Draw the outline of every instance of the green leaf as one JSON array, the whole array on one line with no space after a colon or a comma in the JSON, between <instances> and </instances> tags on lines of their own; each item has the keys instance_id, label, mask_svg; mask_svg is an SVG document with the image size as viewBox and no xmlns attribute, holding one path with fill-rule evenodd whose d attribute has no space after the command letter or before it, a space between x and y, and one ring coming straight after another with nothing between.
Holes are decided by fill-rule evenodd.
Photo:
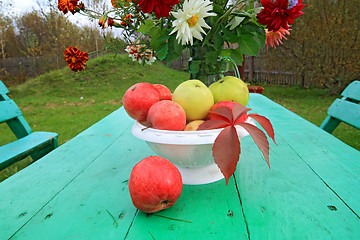
<instances>
[{"instance_id":1,"label":"green leaf","mask_svg":"<svg viewBox=\"0 0 360 240\"><path fill-rule=\"evenodd\" d=\"M206 63L213 63L217 60L218 54L218 52L216 51L207 51L206 54Z\"/></svg>"},{"instance_id":2,"label":"green leaf","mask_svg":"<svg viewBox=\"0 0 360 240\"><path fill-rule=\"evenodd\" d=\"M221 49L223 47L224 41L223 37L218 33L214 36L213 43L214 43L212 47L214 47L214 49Z\"/></svg>"},{"instance_id":3,"label":"green leaf","mask_svg":"<svg viewBox=\"0 0 360 240\"><path fill-rule=\"evenodd\" d=\"M245 55L250 56L257 56L260 50L259 45L255 40L253 35L249 33L245 34L242 34L239 43L239 47L240 49Z\"/></svg>"},{"instance_id":4,"label":"green leaf","mask_svg":"<svg viewBox=\"0 0 360 240\"><path fill-rule=\"evenodd\" d=\"M172 61L175 60L179 59L180 56L182 56L182 53L184 46L177 43L177 41L175 35L171 35L169 39L168 40L168 53L165 58L168 65L171 64Z\"/></svg>"},{"instance_id":5,"label":"green leaf","mask_svg":"<svg viewBox=\"0 0 360 240\"><path fill-rule=\"evenodd\" d=\"M230 30L232 30L241 24L245 18L246 17L240 17L236 16L232 18L230 22L226 25L226 28L228 28L228 26Z\"/></svg>"},{"instance_id":6,"label":"green leaf","mask_svg":"<svg viewBox=\"0 0 360 240\"><path fill-rule=\"evenodd\" d=\"M214 12L219 16L221 16L225 13L224 8L223 8L217 4L215 3L211 4L213 5L213 12Z\"/></svg>"},{"instance_id":7,"label":"green leaf","mask_svg":"<svg viewBox=\"0 0 360 240\"><path fill-rule=\"evenodd\" d=\"M219 56L224 57L230 57L231 53L231 49L224 49L221 51L221 55Z\"/></svg>"},{"instance_id":8,"label":"green leaf","mask_svg":"<svg viewBox=\"0 0 360 240\"><path fill-rule=\"evenodd\" d=\"M145 22L141 24L140 28L139 26L138 32L141 32L145 34L146 33L150 31L155 25L155 24L152 20L148 19L149 20L145 20Z\"/></svg>"},{"instance_id":9,"label":"green leaf","mask_svg":"<svg viewBox=\"0 0 360 240\"><path fill-rule=\"evenodd\" d=\"M157 49L156 54L160 61L161 60L165 59L165 58L168 53L168 43L163 43L165 44L162 44L158 50Z\"/></svg>"},{"instance_id":10,"label":"green leaf","mask_svg":"<svg viewBox=\"0 0 360 240\"><path fill-rule=\"evenodd\" d=\"M156 51L159 51L160 47L167 42L165 41L170 38L167 31L166 30L162 30L158 28L154 28L156 29L151 30L150 34L151 38L150 44L152 48Z\"/></svg>"},{"instance_id":11,"label":"green leaf","mask_svg":"<svg viewBox=\"0 0 360 240\"><path fill-rule=\"evenodd\" d=\"M230 49L230 57L234 60L237 65L242 65L243 61L243 55L242 51L238 48L234 49Z\"/></svg>"},{"instance_id":12,"label":"green leaf","mask_svg":"<svg viewBox=\"0 0 360 240\"><path fill-rule=\"evenodd\" d=\"M238 31L230 31L229 29L225 28L222 30L224 34L224 39L230 42L231 43L237 43L239 38L237 32Z\"/></svg>"},{"instance_id":13,"label":"green leaf","mask_svg":"<svg viewBox=\"0 0 360 240\"><path fill-rule=\"evenodd\" d=\"M190 61L189 64L189 69L190 73L193 73L191 74L196 75L200 70L201 61L197 61L193 60L194 61Z\"/></svg>"}]
</instances>

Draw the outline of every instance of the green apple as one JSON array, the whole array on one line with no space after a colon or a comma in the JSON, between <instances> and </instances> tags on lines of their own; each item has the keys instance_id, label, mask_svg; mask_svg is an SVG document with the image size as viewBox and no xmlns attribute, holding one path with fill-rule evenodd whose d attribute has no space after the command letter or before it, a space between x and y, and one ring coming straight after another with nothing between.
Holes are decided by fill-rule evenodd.
<instances>
[{"instance_id":1,"label":"green apple","mask_svg":"<svg viewBox=\"0 0 360 240\"><path fill-rule=\"evenodd\" d=\"M186 118L188 121L197 120L203 119L207 117L209 111L214 104L214 100L213 95L209 88L205 84L198 80L194 79L192 80L188 80L184 82L177 86L177 87L173 93L172 100L176 102L181 106L182 106L186 113Z\"/></svg>"},{"instance_id":2,"label":"green apple","mask_svg":"<svg viewBox=\"0 0 360 240\"><path fill-rule=\"evenodd\" d=\"M246 106L248 102L249 98L249 91L247 86L241 79L231 76L227 76L212 84L211 84L209 88L211 91L214 97L214 102L216 103L222 101L233 101L241 104L244 106Z\"/></svg>"}]
</instances>

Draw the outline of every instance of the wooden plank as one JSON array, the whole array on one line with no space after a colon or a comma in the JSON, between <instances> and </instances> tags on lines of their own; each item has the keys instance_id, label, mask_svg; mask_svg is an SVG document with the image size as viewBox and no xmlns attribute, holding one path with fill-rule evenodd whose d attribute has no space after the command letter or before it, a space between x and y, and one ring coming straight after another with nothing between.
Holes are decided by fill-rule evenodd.
<instances>
[{"instance_id":1,"label":"wooden plank","mask_svg":"<svg viewBox=\"0 0 360 240\"><path fill-rule=\"evenodd\" d=\"M21 111L20 110L17 106L13 100L6 100L4 101L0 101L0 110L1 108L0 117L0 123L4 122L8 120L22 115Z\"/></svg>"},{"instance_id":2,"label":"wooden plank","mask_svg":"<svg viewBox=\"0 0 360 240\"><path fill-rule=\"evenodd\" d=\"M137 212L131 204L126 182L130 174L130 170L139 160L151 154L145 143L130 136L130 130L133 120L129 119L122 108L45 157L40 161L0 184L0 221L2 228L0 239L47 239L55 237L61 239L125 239L164 239L307 239L356 239L360 237L359 204L359 185L360 165L358 152L312 124L258 94L251 94L249 106L262 115L269 117L275 128L278 146L271 143L270 161L272 169L268 169L265 161L261 156L260 152L249 137L242 140L242 153L237 172L226 188L224 181L200 186L185 186L184 191L178 202L171 208L158 214L164 216L188 220L193 223L175 221ZM38 199L33 199L33 192L39 192ZM118 226L114 225L114 220L109 213L115 217ZM239 188L240 201L236 186ZM229 210L234 214L228 216ZM323 149L326 153L319 153Z\"/></svg>"},{"instance_id":3,"label":"wooden plank","mask_svg":"<svg viewBox=\"0 0 360 240\"><path fill-rule=\"evenodd\" d=\"M350 125L359 129L360 129L360 104L359 104L342 99L336 99L333 103L329 108L328 111L328 115L329 115L346 123ZM360 96L360 91L359 94Z\"/></svg>"},{"instance_id":4,"label":"wooden plank","mask_svg":"<svg viewBox=\"0 0 360 240\"><path fill-rule=\"evenodd\" d=\"M263 96L258 94L251 94L249 107L265 116L269 116L274 128L276 135L282 138L296 153L317 175L321 177L325 184L330 188L360 217L360 193L359 189L360 181L360 152L352 148L313 124L304 120L300 117Z\"/></svg>"},{"instance_id":5,"label":"wooden plank","mask_svg":"<svg viewBox=\"0 0 360 240\"><path fill-rule=\"evenodd\" d=\"M8 93L9 95L9 91L6 87L2 81L0 81L0 96L1 94L4 98ZM2 100L4 99L0 99L1 100Z\"/></svg>"},{"instance_id":6,"label":"wooden plank","mask_svg":"<svg viewBox=\"0 0 360 240\"><path fill-rule=\"evenodd\" d=\"M360 100L360 81L353 81L353 82L349 84L347 88L343 91L341 95L346 98L352 99L357 101L358 103Z\"/></svg>"},{"instance_id":7,"label":"wooden plank","mask_svg":"<svg viewBox=\"0 0 360 240\"><path fill-rule=\"evenodd\" d=\"M53 139L58 136L56 133L46 132L35 132L23 138L0 147L0 169L4 169L17 161L22 159L28 156L34 152L40 151L41 149L45 148L49 145L52 145Z\"/></svg>"},{"instance_id":8,"label":"wooden plank","mask_svg":"<svg viewBox=\"0 0 360 240\"><path fill-rule=\"evenodd\" d=\"M50 201L81 173L87 167L107 148L111 145L123 134L128 131L129 127L133 124L133 120L123 117L125 111L121 109L116 111L106 118L100 123L94 125L74 138L47 155L40 161L38 161L9 178L0 183L0 220L1 226L0 239L8 239L34 216ZM113 122L112 118L119 119ZM97 142L97 138L102 139ZM34 196L35 191L38 195Z\"/></svg>"},{"instance_id":9,"label":"wooden plank","mask_svg":"<svg viewBox=\"0 0 360 240\"><path fill-rule=\"evenodd\" d=\"M33 237L47 239L55 235L60 239L66 239L72 237L78 239L124 239L131 224L135 227L128 234L126 239L147 239L151 236L146 229L150 229L151 234L158 236L168 236L172 239L179 239L175 237L185 237L183 230L188 230L190 238L196 231L196 236L201 236L205 232L213 239L221 239L225 236L238 236L247 238L246 227L243 218L237 191L233 179L226 188L224 181L202 186L185 186L181 197L173 207L160 213L170 217L192 219L193 223L177 221L169 221L164 218L153 216L149 217L145 214L138 212L132 204L128 191L127 182L132 168L137 162L153 153L144 141L137 139L131 135L129 127L123 135L104 152L100 155L63 190L58 194L27 224L11 239L27 239ZM118 227L113 226L113 219L106 210L116 217ZM60 225L64 226L65 222L67 227L61 228L57 227ZM141 224L146 224L146 228L142 229ZM188 199L192 199L190 206ZM137 219L132 223L135 215ZM225 198L219 198L222 194ZM205 212L208 213L204 219ZM68 199L73 199L69 203ZM165 230L160 226L165 226Z\"/></svg>"},{"instance_id":10,"label":"wooden plank","mask_svg":"<svg viewBox=\"0 0 360 240\"><path fill-rule=\"evenodd\" d=\"M324 120L320 126L320 128L328 132L328 133L332 133L341 122L341 121L337 119L330 116L327 116Z\"/></svg>"},{"instance_id":11,"label":"wooden plank","mask_svg":"<svg viewBox=\"0 0 360 240\"><path fill-rule=\"evenodd\" d=\"M31 128L23 116L18 116L17 118L11 119L6 122L9 127L14 134L18 139L26 136L31 133L32 133L32 129Z\"/></svg>"},{"instance_id":12,"label":"wooden plank","mask_svg":"<svg viewBox=\"0 0 360 240\"><path fill-rule=\"evenodd\" d=\"M163 239L248 239L247 229L243 214L241 205L233 177L231 178L227 187L224 180L209 184L194 186L185 185L181 196L175 205L168 209L157 213L157 215L168 217L175 219L191 221L191 222L171 220L153 215L149 215L139 212L136 216L128 235L126 239Z\"/></svg>"},{"instance_id":13,"label":"wooden plank","mask_svg":"<svg viewBox=\"0 0 360 240\"><path fill-rule=\"evenodd\" d=\"M83 167L82 171L76 176L62 189L53 196L33 217L30 222L26 223L11 239L54 239L54 235L58 239L124 239L136 213L136 209L132 204L129 193L127 184L131 170L136 163L150 154L150 149L146 150L146 143L141 141L130 135L130 126L120 119L119 122L125 130L110 146L100 145L97 147L103 151L87 166ZM64 159L57 158L53 160L61 161L74 160L79 161L86 158L88 154L86 149L80 150L81 154L75 158L68 156ZM106 140L106 136L102 135L93 136L90 141L99 143ZM47 183L43 182L42 187L52 188L52 183ZM52 165L42 166L49 171ZM103 132L101 128L96 132Z\"/></svg>"},{"instance_id":14,"label":"wooden plank","mask_svg":"<svg viewBox=\"0 0 360 240\"><path fill-rule=\"evenodd\" d=\"M268 167L260 152L254 144L247 140L242 143L246 146L242 154L235 176L248 226L250 239L358 239L360 235L360 220L328 186L314 171L287 143L279 134L277 138L278 146L271 144L270 157L271 171Z\"/></svg>"}]
</instances>

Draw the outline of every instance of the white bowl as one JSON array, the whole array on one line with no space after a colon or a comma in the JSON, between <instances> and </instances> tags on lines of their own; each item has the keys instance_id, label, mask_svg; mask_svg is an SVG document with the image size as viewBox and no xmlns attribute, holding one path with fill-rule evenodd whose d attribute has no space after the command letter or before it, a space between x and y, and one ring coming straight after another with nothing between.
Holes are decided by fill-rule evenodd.
<instances>
[{"instance_id":1,"label":"white bowl","mask_svg":"<svg viewBox=\"0 0 360 240\"><path fill-rule=\"evenodd\" d=\"M136 137L145 141L156 154L167 159L176 165L182 175L183 183L192 185L209 183L220 180L224 177L215 163L212 153L212 149L215 139L222 130L221 129L194 131L172 131L160 130L152 128L147 128L136 121L132 128L132 134ZM248 132L243 128L239 126L236 126L239 138L247 136ZM256 125L255 124L254 120L249 117L246 122Z\"/></svg>"}]
</instances>

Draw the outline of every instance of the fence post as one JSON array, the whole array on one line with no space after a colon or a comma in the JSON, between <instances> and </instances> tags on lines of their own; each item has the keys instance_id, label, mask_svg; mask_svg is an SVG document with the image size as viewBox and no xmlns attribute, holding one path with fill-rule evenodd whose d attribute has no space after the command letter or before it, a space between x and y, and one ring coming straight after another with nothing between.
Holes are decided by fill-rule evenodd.
<instances>
[{"instance_id":1,"label":"fence post","mask_svg":"<svg viewBox=\"0 0 360 240\"><path fill-rule=\"evenodd\" d=\"M243 55L243 60L242 65L237 65L239 71L240 77L244 82L245 74L245 55Z\"/></svg>"},{"instance_id":2,"label":"fence post","mask_svg":"<svg viewBox=\"0 0 360 240\"><path fill-rule=\"evenodd\" d=\"M251 56L247 59L249 60L249 65L247 66L249 66L248 81L252 82L254 77L254 58L255 57Z\"/></svg>"}]
</instances>

